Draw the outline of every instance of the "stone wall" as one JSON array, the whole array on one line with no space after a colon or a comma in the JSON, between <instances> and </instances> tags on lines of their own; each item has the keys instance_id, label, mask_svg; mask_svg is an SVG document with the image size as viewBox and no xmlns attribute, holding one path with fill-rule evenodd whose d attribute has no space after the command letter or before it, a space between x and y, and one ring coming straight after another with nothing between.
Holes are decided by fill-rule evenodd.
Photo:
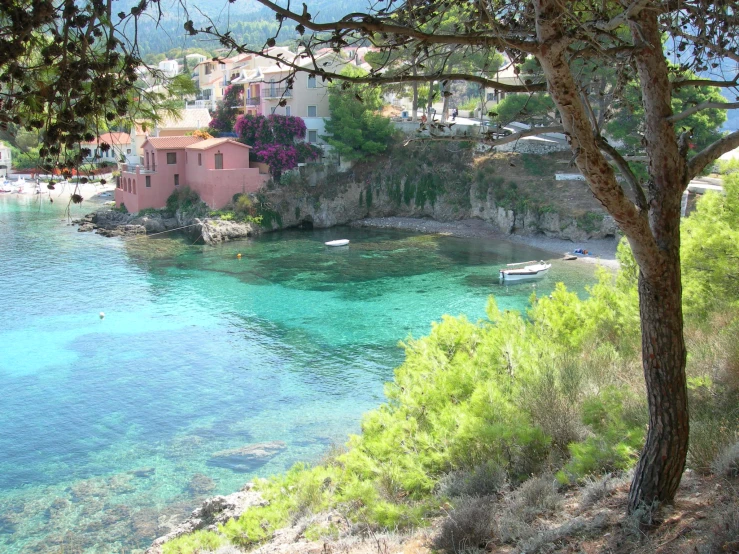
<instances>
[{"instance_id":1,"label":"stone wall","mask_svg":"<svg viewBox=\"0 0 739 554\"><path fill-rule=\"evenodd\" d=\"M305 226L324 228L345 224L368 217L389 217L393 216L427 218L439 221L453 221L475 218L491 223L506 234L537 235L578 241L589 238L613 237L617 232L615 220L603 212L588 212L585 217L578 218L548 209L543 211L531 208L520 211L496 203L492 186L485 198L480 199L472 186L466 188L458 183L445 183L445 191L440 193L433 202L427 200L419 204L415 199L398 201L398 185L402 190L408 177L394 177L388 173L382 182L369 182L358 173L352 172L345 174L341 184L331 187L321 185L337 177L331 168L311 166L301 169L300 178L266 193L267 204L280 215L282 227ZM371 199L368 207L368 195Z\"/></svg>"}]
</instances>

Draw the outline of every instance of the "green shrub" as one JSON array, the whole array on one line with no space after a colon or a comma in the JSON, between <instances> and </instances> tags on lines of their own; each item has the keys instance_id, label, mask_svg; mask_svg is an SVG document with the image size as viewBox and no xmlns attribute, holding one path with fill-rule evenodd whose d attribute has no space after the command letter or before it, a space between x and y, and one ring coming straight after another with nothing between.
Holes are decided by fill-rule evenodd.
<instances>
[{"instance_id":1,"label":"green shrub","mask_svg":"<svg viewBox=\"0 0 739 554\"><path fill-rule=\"evenodd\" d=\"M163 554L196 554L216 549L225 543L224 537L215 532L200 530L187 535L184 535L178 538L168 542L163 545Z\"/></svg>"},{"instance_id":2,"label":"green shrub","mask_svg":"<svg viewBox=\"0 0 739 554\"><path fill-rule=\"evenodd\" d=\"M638 459L639 450L643 444L645 431L645 421L639 419L639 410L629 409L629 402L628 393L609 386L596 396L588 398L583 402L583 423L587 425L594 434L581 442L569 444L571 459L558 475L560 481L567 482L573 479L581 479L587 476L625 470L632 466Z\"/></svg>"},{"instance_id":3,"label":"green shrub","mask_svg":"<svg viewBox=\"0 0 739 554\"><path fill-rule=\"evenodd\" d=\"M205 208L205 204L201 202L199 195L188 186L184 186L175 190L167 199L166 204L166 210L170 213L174 214L178 211L183 212L192 212L201 211Z\"/></svg>"}]
</instances>

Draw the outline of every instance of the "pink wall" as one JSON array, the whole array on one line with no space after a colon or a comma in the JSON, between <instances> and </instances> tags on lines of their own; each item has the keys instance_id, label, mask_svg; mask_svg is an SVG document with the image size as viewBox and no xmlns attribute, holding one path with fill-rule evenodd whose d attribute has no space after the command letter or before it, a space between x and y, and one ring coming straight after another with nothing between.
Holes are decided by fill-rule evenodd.
<instances>
[{"instance_id":1,"label":"pink wall","mask_svg":"<svg viewBox=\"0 0 739 554\"><path fill-rule=\"evenodd\" d=\"M201 199L211 207L217 209L222 207L232 200L233 196L238 193L254 193L266 183L268 175L261 174L259 168L249 168L249 152L250 148L239 143L227 142L204 150L188 147L187 184L200 195ZM215 169L215 153L221 153L223 157L223 169ZM197 162L200 153L202 165Z\"/></svg>"},{"instance_id":2,"label":"pink wall","mask_svg":"<svg viewBox=\"0 0 739 554\"><path fill-rule=\"evenodd\" d=\"M161 176L158 172L147 172L143 166L128 166L133 171L122 171L119 181L120 185L115 191L115 197L116 207L123 203L129 212L134 213L147 208L162 208L166 206L166 201L175 189L172 176L166 174ZM151 187L146 187L146 176L150 177ZM180 187L184 186L183 176L180 176ZM135 183L135 193L132 191Z\"/></svg>"}]
</instances>

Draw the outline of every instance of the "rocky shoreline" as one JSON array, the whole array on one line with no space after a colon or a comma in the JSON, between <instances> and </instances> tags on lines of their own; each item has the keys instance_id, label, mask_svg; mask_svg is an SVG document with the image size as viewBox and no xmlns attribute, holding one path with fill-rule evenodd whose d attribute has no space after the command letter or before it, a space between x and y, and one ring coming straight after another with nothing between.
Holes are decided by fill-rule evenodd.
<instances>
[{"instance_id":1,"label":"rocky shoreline","mask_svg":"<svg viewBox=\"0 0 739 554\"><path fill-rule=\"evenodd\" d=\"M553 237L542 234L534 235L506 234L491 223L478 219L471 219L448 222L442 222L427 218L393 217L382 218L367 218L352 222L348 225L355 227L377 228L407 230L423 233L428 233L467 238L489 238L524 244L545 250L554 254L563 255L570 253L575 249L582 248L590 253L586 256L578 256L576 260L588 263L599 263L607 267L618 268L618 262L616 258L616 252L619 241L619 237L599 238L586 238L576 242L571 240Z\"/></svg>"},{"instance_id":2,"label":"rocky shoreline","mask_svg":"<svg viewBox=\"0 0 739 554\"><path fill-rule=\"evenodd\" d=\"M107 208L88 214L82 218L71 221L78 226L78 232L93 232L108 237L124 237L149 236L172 232L181 232L194 241L202 240L205 244L212 245L254 236L259 234L261 230L258 226L248 223L206 218L199 218L185 213L177 212L173 217L168 217L162 214L154 214L142 216L127 214Z\"/></svg>"},{"instance_id":3,"label":"rocky shoreline","mask_svg":"<svg viewBox=\"0 0 739 554\"><path fill-rule=\"evenodd\" d=\"M577 248L583 248L589 251L589 256L579 256L578 260L590 263L600 263L606 267L618 268L615 254L619 239L615 237L603 238L585 238L576 242L543 234L538 235L506 233L491 223L480 219L468 219L453 221L439 221L429 218L421 218L392 216L388 217L358 219L347 224L352 227L378 228L408 230L418 232L468 238L490 238L520 243L536 247L554 254L563 255ZM123 237L150 236L170 232L181 232L191 239L209 245L256 236L266 231L255 224L196 217L178 212L173 218L160 214L139 216L126 214L106 208L89 214L71 222L79 226L78 232L93 232L108 237Z\"/></svg>"}]
</instances>

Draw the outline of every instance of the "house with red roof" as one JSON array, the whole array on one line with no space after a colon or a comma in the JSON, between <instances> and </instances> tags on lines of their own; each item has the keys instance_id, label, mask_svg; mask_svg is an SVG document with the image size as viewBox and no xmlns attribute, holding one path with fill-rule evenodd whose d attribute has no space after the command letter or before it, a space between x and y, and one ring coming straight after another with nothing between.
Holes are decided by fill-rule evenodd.
<instances>
[{"instance_id":1,"label":"house with red roof","mask_svg":"<svg viewBox=\"0 0 739 554\"><path fill-rule=\"evenodd\" d=\"M170 137L148 137L143 144L143 165L122 164L120 177L115 192L116 207L124 204L129 212L136 213L143 209L152 208L160 209L165 207L167 198L177 189L187 186L196 192L205 203L213 209L221 209L238 193L253 193L260 189L269 179L264 164L250 163L249 154L251 147L230 138L216 138L204 139L193 136L174 136Z\"/></svg>"},{"instance_id":2,"label":"house with red roof","mask_svg":"<svg viewBox=\"0 0 739 554\"><path fill-rule=\"evenodd\" d=\"M125 159L133 154L134 145L133 147L131 137L128 133L120 132L108 132L100 135L90 142L81 143L81 148L85 148L90 150L90 154L84 160L89 163L98 163L107 162L114 164Z\"/></svg>"}]
</instances>

